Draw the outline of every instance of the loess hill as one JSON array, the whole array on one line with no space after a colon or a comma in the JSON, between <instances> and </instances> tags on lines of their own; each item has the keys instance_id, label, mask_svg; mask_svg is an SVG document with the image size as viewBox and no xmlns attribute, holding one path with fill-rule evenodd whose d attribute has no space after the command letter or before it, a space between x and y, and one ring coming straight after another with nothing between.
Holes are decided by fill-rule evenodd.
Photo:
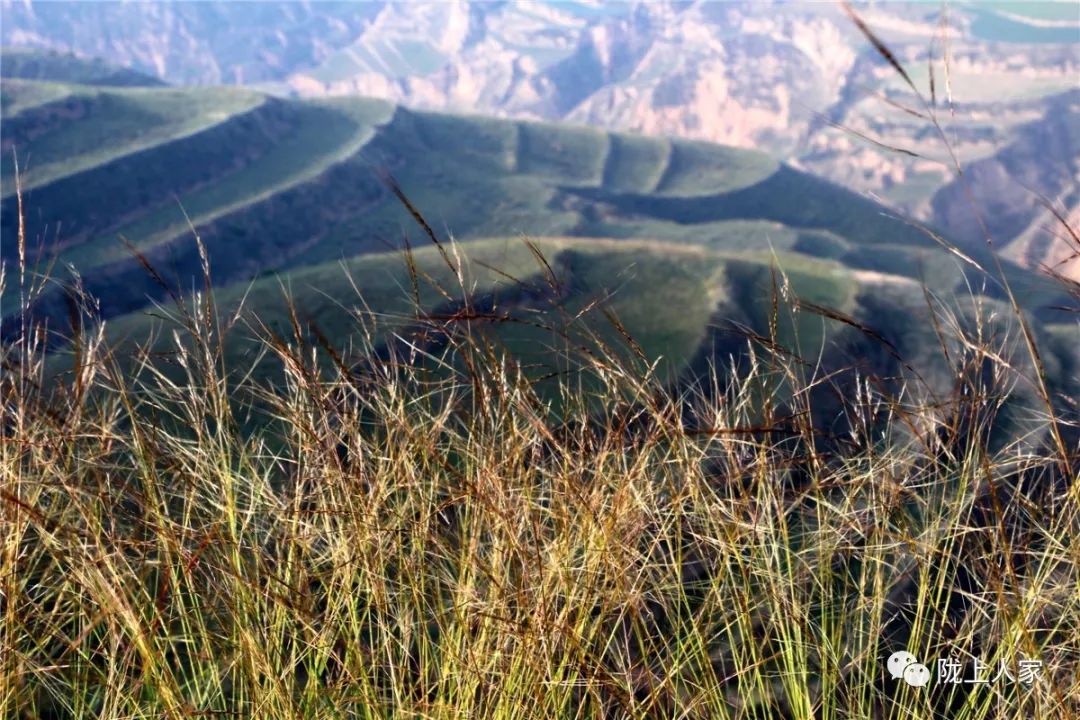
<instances>
[{"instance_id":1,"label":"loess hill","mask_svg":"<svg viewBox=\"0 0 1080 720\"><path fill-rule=\"evenodd\" d=\"M289 100L240 89L156 87L134 83L100 84L108 69L83 67L69 57L36 63L21 57L7 64L3 93L2 256L10 269L17 259L18 204L13 179L17 156L31 265L74 269L116 338L144 339L156 321L145 313L150 304L202 285L197 233L207 249L222 308L246 308L272 328L287 321L283 287L317 332L343 347L358 326L349 311L362 303L383 318L381 343L416 320L402 248L408 238L420 269L429 276L420 298L424 310L435 313L459 309L469 296L509 322L488 322L499 342L547 374L563 355L551 330L520 321L547 304L572 319L587 307L609 308L668 377L687 379L712 359L742 353L748 334L769 335L774 288L790 303L803 303L775 328L781 342L828 367L862 363L870 371L900 375L909 365L932 377L937 338L929 321L927 296L964 313L1010 315L988 250L957 257L938 240L859 195L777 162L763 153L697 142L605 132L583 127L419 112L371 99ZM1045 340L1053 387L1067 393L1077 360L1058 325L1067 321L1059 285L1005 261L1005 275ZM463 289L394 191L396 184L443 243L453 238L467 282ZM56 282L34 307L61 334L69 321L64 282ZM534 238L562 288L545 297L548 270L522 238ZM3 306L6 333L14 328L16 285L8 281ZM613 332L598 311L591 330ZM1002 342L1015 343L1017 331L1005 325ZM433 281L451 289L452 302L433 288Z\"/></svg>"}]
</instances>

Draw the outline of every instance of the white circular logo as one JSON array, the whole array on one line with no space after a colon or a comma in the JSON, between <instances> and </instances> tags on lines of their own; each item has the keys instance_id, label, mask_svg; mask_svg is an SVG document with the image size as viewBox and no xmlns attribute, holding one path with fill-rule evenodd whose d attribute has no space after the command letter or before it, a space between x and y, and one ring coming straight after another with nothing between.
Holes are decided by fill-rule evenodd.
<instances>
[{"instance_id":1,"label":"white circular logo","mask_svg":"<svg viewBox=\"0 0 1080 720\"><path fill-rule=\"evenodd\" d=\"M887 667L892 678L899 679L903 677L905 669L909 666L918 662L914 655L906 651L897 651L890 656L887 661Z\"/></svg>"},{"instance_id":2,"label":"white circular logo","mask_svg":"<svg viewBox=\"0 0 1080 720\"><path fill-rule=\"evenodd\" d=\"M909 685L913 687L924 687L929 684L930 678L930 670L923 664L916 662L908 665L904 670L903 675L903 680Z\"/></svg>"}]
</instances>

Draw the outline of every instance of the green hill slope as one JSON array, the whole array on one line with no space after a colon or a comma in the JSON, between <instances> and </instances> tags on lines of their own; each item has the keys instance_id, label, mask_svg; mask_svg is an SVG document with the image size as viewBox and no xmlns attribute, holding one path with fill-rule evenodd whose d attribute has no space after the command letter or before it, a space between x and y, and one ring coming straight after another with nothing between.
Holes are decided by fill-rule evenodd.
<instances>
[{"instance_id":1,"label":"green hill slope","mask_svg":"<svg viewBox=\"0 0 1080 720\"><path fill-rule=\"evenodd\" d=\"M584 344L591 329L617 343L612 327L598 326L592 317L579 328L573 319L589 305L599 302L625 320L648 355L665 356L662 364L668 374L678 372L702 341L709 316L726 293L722 270L728 256L695 246L636 240L616 241L593 238L544 238L534 244L553 267L561 289L548 288L545 267L520 238L474 240L460 244L453 255L461 261L463 282L432 245L415 251L420 308L438 314L466 299L484 306L487 314L507 317L505 321L479 322L494 328L500 341L540 372L550 372L568 347L560 329ZM217 297L221 317L237 316L256 325L241 322L230 348L237 367L245 365L241 355L249 350L250 329L257 326L286 336L292 334L288 302L292 301L301 320L341 347L358 342L367 328L353 308L368 305L378 318L374 334L377 346L390 341L395 334L406 333L416 321L412 279L402 253L384 252L355 257L343 263L331 262L225 288ZM159 321L154 314L137 312L109 322L109 338L115 343L151 337ZM165 335L154 345L157 351L166 352L171 340Z\"/></svg>"},{"instance_id":2,"label":"green hill slope","mask_svg":"<svg viewBox=\"0 0 1080 720\"><path fill-rule=\"evenodd\" d=\"M415 287L403 254L395 252L375 253L301 269L220 290L216 298L219 316L232 322L225 365L243 372L251 367L262 344L256 338L272 333L294 340L293 313L303 327L302 341L317 346L326 338L353 363L397 349L422 363L424 355L438 355L449 333L468 333L507 353L543 385L554 389L558 377L572 382L596 380L586 367L589 351L603 357L613 350L628 360L636 351L606 314L612 313L649 361L657 361L656 374L670 383L693 372L692 363L702 361L703 346L722 320L727 333L722 352L743 353L747 339L731 331L735 324L767 334L770 266L779 258L768 253L722 252L695 245L646 240L615 240L596 238L542 238L532 244L546 260L540 261L522 238L498 238L463 242L451 253L452 263L460 263L461 277L432 245L413 252L419 279ZM794 293L811 302L853 312L859 283L853 272L836 263L786 254L779 257ZM176 326L157 312L136 312L109 321L108 343L129 350L140 345L157 357L170 357L175 350L171 329ZM783 324L781 342L805 344L813 354L825 340L825 322L810 314ZM272 383L282 370L276 360L263 357L256 366L256 376ZM447 321L467 308L476 316L472 321ZM164 314L176 314L177 306L169 304ZM416 298L426 318L418 320ZM551 288L548 266L558 284Z\"/></svg>"},{"instance_id":3,"label":"green hill slope","mask_svg":"<svg viewBox=\"0 0 1080 720\"><path fill-rule=\"evenodd\" d=\"M546 261L540 261L523 239L476 239L455 246L450 265L433 245L414 251L416 284L402 253L375 253L301 269L226 288L216 295L218 313L228 330L223 365L268 387L281 382L283 368L277 359L263 352L269 335L316 349L327 372L334 373L333 353L357 370L375 357L426 366L438 373L450 338L469 337L511 358L533 379L541 393L558 404L562 383L597 385L599 377L589 358L619 356L633 362L639 351L665 384L694 383L711 365L743 362L749 345L764 343L807 360L806 372L828 377L858 369L883 387L911 383L906 398L948 397L955 376L941 352L920 283L901 276L847 268L836 261L815 259L796 253L720 251L694 244L632 239L546 238L533 242ZM165 361L166 372L183 373L170 359L176 355L177 306L170 304L153 313L137 312L110 321L107 339L130 369L135 364L136 346ZM978 316L999 318L986 326L1003 339L1000 350L1020 372L1031 372L1007 308L994 300L951 297L946 300L961 325ZM1053 392L1073 392L1078 362L1067 340L1037 329ZM1015 438L1040 404L1031 387L1017 387L1009 398L997 433ZM815 423L827 427L840 422L839 403L827 381L814 391ZM53 362L65 366L63 354Z\"/></svg>"},{"instance_id":4,"label":"green hill slope","mask_svg":"<svg viewBox=\"0 0 1080 720\"><path fill-rule=\"evenodd\" d=\"M700 143L608 133L590 128L416 112L357 97L317 102L290 101L233 89L113 88L27 82L15 90L25 96L20 109L6 113L2 141L22 158L27 231L33 261L42 262L54 253L79 271L84 287L100 299L104 318L131 312L167 295L142 264L148 261L166 282L182 290L200 281L201 261L190 229L193 225L207 248L215 282L224 285L402 246L403 234L416 234L416 223L382 178L388 172L440 236L462 240L520 235L623 239L646 238L719 253L789 251L853 268L928 280L936 290L997 292L992 281L964 276L965 266L921 231L887 215L877 204L756 153ZM1009 280L1032 308L1057 302L1056 288L1029 272L1008 265ZM17 209L10 182L5 182L2 212L2 258L10 263L16 255ZM60 289L42 298L35 310L60 322L68 312ZM992 258L976 251L975 260L990 268ZM134 259L120 237L143 255Z\"/></svg>"},{"instance_id":5,"label":"green hill slope","mask_svg":"<svg viewBox=\"0 0 1080 720\"><path fill-rule=\"evenodd\" d=\"M166 85L163 81L129 68L115 66L96 58L84 58L75 54L26 48L5 47L0 49L0 76L6 81L13 79L35 80L105 86L132 87Z\"/></svg>"}]
</instances>

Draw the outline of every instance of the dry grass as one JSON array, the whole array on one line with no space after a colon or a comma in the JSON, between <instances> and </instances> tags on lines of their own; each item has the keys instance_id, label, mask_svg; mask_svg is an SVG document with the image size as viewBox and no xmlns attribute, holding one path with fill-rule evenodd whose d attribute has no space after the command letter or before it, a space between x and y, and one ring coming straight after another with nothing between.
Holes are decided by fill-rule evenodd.
<instances>
[{"instance_id":1,"label":"dry grass","mask_svg":"<svg viewBox=\"0 0 1080 720\"><path fill-rule=\"evenodd\" d=\"M1070 718L1080 711L1080 507L1074 467L1048 425L1065 421L1047 411L1040 443L1025 437L991 452L984 431L1019 370L976 335L952 346L957 385L951 398L923 403L864 378L817 378L796 358L760 337L736 378L717 372L696 385L673 388L654 380L645 359L619 349L577 359L593 378L563 380L557 418L526 373L498 353L480 324L459 318L440 319L441 354L419 363L404 341L390 354L361 348L350 359L310 346L298 322L290 339L264 333L265 349L285 368L270 386L257 386L238 368L223 367L223 340L233 329L217 315L210 289L178 307L171 368L150 357L121 362L94 332L78 332L72 372L50 378L34 325L4 347L2 473L0 714L6 717L120 717L831 718ZM1037 681L911 688L889 677L883 661L905 646L925 661L950 657L1016 673L1021 658L1044 663ZM844 399L844 436L823 436L806 398L831 381ZM262 413L255 433L246 412Z\"/></svg>"}]
</instances>

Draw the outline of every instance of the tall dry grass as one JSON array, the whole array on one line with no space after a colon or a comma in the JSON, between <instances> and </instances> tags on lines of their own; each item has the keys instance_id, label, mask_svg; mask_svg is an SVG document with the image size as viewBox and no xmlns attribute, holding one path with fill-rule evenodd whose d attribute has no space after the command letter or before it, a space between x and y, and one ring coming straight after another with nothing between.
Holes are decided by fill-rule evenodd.
<instances>
[{"instance_id":1,"label":"tall dry grass","mask_svg":"<svg viewBox=\"0 0 1080 720\"><path fill-rule=\"evenodd\" d=\"M989 421L985 363L1006 389L1015 366L973 335L950 355L957 388L944 402L915 403L865 377L822 378L765 338L752 344L737 376L717 370L697 384L661 384L641 357L611 348L582 355L591 382L565 381L554 399L497 350L490 333L458 316L437 321L440 353L419 364L407 342L377 353L374 339L347 358L315 344L298 320L289 339L260 331L280 371L267 381L225 362L230 325L217 312L208 282L206 290L174 307L171 366L144 353L121 357L88 322L73 290L71 365L65 374L50 370L43 331L32 322L3 349L0 533L0 714L6 717L497 718L1074 718L1080 711L1080 508L1074 455L1063 456L1049 424L1064 422L1048 409L1041 443L1015 441L992 450L979 427ZM932 667L939 657L1019 675L1021 659L1042 662L1037 679L911 687L888 676L885 659L904 647ZM829 381L844 399L845 437L822 436L807 398Z\"/></svg>"}]
</instances>

